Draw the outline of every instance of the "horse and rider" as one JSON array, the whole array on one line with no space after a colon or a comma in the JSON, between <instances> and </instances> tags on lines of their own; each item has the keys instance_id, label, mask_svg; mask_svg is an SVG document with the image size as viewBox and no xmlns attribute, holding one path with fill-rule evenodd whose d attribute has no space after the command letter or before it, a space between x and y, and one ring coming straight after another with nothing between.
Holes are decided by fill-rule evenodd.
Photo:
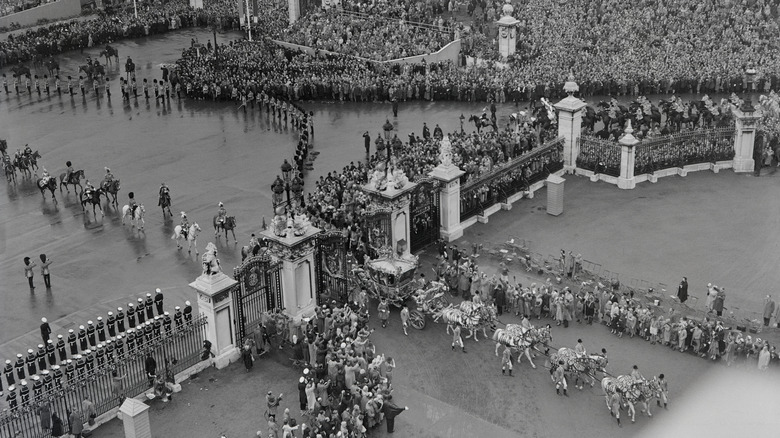
<instances>
[{"instance_id":1,"label":"horse and rider","mask_svg":"<svg viewBox=\"0 0 780 438\"><path fill-rule=\"evenodd\" d=\"M219 207L216 219L215 218L215 223L218 227L215 227L215 237L218 233L218 230L220 226L224 226L226 218L227 218L227 212L222 202L219 202L218 207Z\"/></svg>"},{"instance_id":2,"label":"horse and rider","mask_svg":"<svg viewBox=\"0 0 780 438\"><path fill-rule=\"evenodd\" d=\"M170 191L168 187L164 181L159 190L158 207L159 205L162 209L165 217L165 210L167 209L169 214L172 216L172 213L170 209L171 204L171 200Z\"/></svg>"}]
</instances>

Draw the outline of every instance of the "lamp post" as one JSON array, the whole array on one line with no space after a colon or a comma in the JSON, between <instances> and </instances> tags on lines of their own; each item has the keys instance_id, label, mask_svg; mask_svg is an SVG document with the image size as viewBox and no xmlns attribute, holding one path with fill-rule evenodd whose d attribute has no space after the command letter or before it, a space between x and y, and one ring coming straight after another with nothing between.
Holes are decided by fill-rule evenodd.
<instances>
[{"instance_id":1,"label":"lamp post","mask_svg":"<svg viewBox=\"0 0 780 438\"><path fill-rule=\"evenodd\" d=\"M757 73L755 69L751 66L745 70L745 71L747 82L747 90L745 91L750 92L755 91L755 78Z\"/></svg>"},{"instance_id":2,"label":"lamp post","mask_svg":"<svg viewBox=\"0 0 780 438\"><path fill-rule=\"evenodd\" d=\"M459 118L460 122L460 127L461 133L464 133L464 123L465 117L463 112Z\"/></svg>"},{"instance_id":3,"label":"lamp post","mask_svg":"<svg viewBox=\"0 0 780 438\"><path fill-rule=\"evenodd\" d=\"M390 134L392 130L393 132L393 126L389 121L389 119L386 119L386 123L383 125L383 129L386 142L390 140Z\"/></svg>"},{"instance_id":4,"label":"lamp post","mask_svg":"<svg viewBox=\"0 0 780 438\"><path fill-rule=\"evenodd\" d=\"M134 18L138 19L137 10L136 0L133 0L134 14Z\"/></svg>"},{"instance_id":5,"label":"lamp post","mask_svg":"<svg viewBox=\"0 0 780 438\"><path fill-rule=\"evenodd\" d=\"M299 206L304 207L303 194L304 182L299 174L293 175L293 166L285 159L280 167L281 172L281 176L277 176L271 187L273 194L273 207L275 209L283 205L289 209L295 208ZM286 201L283 195L286 193Z\"/></svg>"}]
</instances>

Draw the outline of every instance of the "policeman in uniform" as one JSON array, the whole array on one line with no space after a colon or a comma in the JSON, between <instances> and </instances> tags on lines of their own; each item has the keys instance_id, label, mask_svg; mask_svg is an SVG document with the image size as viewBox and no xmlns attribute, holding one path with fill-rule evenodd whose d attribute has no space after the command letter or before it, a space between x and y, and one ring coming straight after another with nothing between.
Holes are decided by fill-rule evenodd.
<instances>
[{"instance_id":1,"label":"policeman in uniform","mask_svg":"<svg viewBox=\"0 0 780 438\"><path fill-rule=\"evenodd\" d=\"M37 357L35 353L32 349L28 349L27 356L25 360L27 369L27 375L28 377L33 375L37 373L36 362Z\"/></svg>"},{"instance_id":2,"label":"policeman in uniform","mask_svg":"<svg viewBox=\"0 0 780 438\"><path fill-rule=\"evenodd\" d=\"M116 319L117 333L120 334L124 333L125 331L124 313L122 307L118 307L117 310Z\"/></svg>"},{"instance_id":3,"label":"policeman in uniform","mask_svg":"<svg viewBox=\"0 0 780 438\"><path fill-rule=\"evenodd\" d=\"M128 325L128 330L133 328L136 326L135 311L134 304L132 303L128 303L127 317Z\"/></svg>"},{"instance_id":4,"label":"policeman in uniform","mask_svg":"<svg viewBox=\"0 0 780 438\"><path fill-rule=\"evenodd\" d=\"M114 312L109 311L108 314L107 322L107 326L109 337L110 338L112 338L116 336L116 319L113 313Z\"/></svg>"},{"instance_id":5,"label":"policeman in uniform","mask_svg":"<svg viewBox=\"0 0 780 438\"><path fill-rule=\"evenodd\" d=\"M59 334L58 336L57 334L57 339L56 348L58 353L59 359L60 362L66 360L67 356L67 353L65 341L63 335ZM51 363L57 363L55 362L57 361L53 362Z\"/></svg>"},{"instance_id":6,"label":"policeman in uniform","mask_svg":"<svg viewBox=\"0 0 780 438\"><path fill-rule=\"evenodd\" d=\"M145 322L145 303L142 297L137 299L136 310L136 316L138 321L138 325L143 325Z\"/></svg>"},{"instance_id":7,"label":"policeman in uniform","mask_svg":"<svg viewBox=\"0 0 780 438\"><path fill-rule=\"evenodd\" d=\"M88 348L87 333L86 328L82 325L80 325L79 328L78 337L80 349L80 351L84 351Z\"/></svg>"},{"instance_id":8,"label":"policeman in uniform","mask_svg":"<svg viewBox=\"0 0 780 438\"><path fill-rule=\"evenodd\" d=\"M189 324L192 320L192 307L190 301L185 301L185 307L183 310L183 314L185 323Z\"/></svg>"},{"instance_id":9,"label":"policeman in uniform","mask_svg":"<svg viewBox=\"0 0 780 438\"><path fill-rule=\"evenodd\" d=\"M154 300L150 292L146 294L146 299L144 303L146 312L146 318L147 320L151 320L154 316L154 304L155 306Z\"/></svg>"},{"instance_id":10,"label":"policeman in uniform","mask_svg":"<svg viewBox=\"0 0 780 438\"><path fill-rule=\"evenodd\" d=\"M89 346L93 348L96 344L96 339L95 335L96 329L94 324L93 321L89 320L88 323L86 331L87 331L87 337L89 342Z\"/></svg>"},{"instance_id":11,"label":"policeman in uniform","mask_svg":"<svg viewBox=\"0 0 780 438\"><path fill-rule=\"evenodd\" d=\"M68 343L70 348L70 352L71 356L78 354L78 344L77 337L73 329L69 329L68 339Z\"/></svg>"},{"instance_id":12,"label":"policeman in uniform","mask_svg":"<svg viewBox=\"0 0 780 438\"><path fill-rule=\"evenodd\" d=\"M98 342L105 342L106 338L105 328L105 324L102 317L98 317L97 320L96 329L98 340Z\"/></svg>"},{"instance_id":13,"label":"policeman in uniform","mask_svg":"<svg viewBox=\"0 0 780 438\"><path fill-rule=\"evenodd\" d=\"M154 304L156 308L158 315L162 315L163 313L163 303L164 297L162 293L160 288L157 288L156 291L154 298Z\"/></svg>"}]
</instances>

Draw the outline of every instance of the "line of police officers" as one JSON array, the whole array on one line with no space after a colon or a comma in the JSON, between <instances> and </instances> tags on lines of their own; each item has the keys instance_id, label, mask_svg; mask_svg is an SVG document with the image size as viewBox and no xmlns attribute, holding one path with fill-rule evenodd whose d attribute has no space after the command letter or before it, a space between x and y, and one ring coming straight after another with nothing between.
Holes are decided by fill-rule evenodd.
<instances>
[{"instance_id":1,"label":"line of police officers","mask_svg":"<svg viewBox=\"0 0 780 438\"><path fill-rule=\"evenodd\" d=\"M32 392L33 403L40 402L46 395L63 389L63 375L68 384L74 383L94 373L96 367L100 369L107 365L112 369L125 357L125 352L131 353L159 339L163 333L167 336L172 335L174 323L177 331L192 322L192 307L190 301L186 301L184 309L176 305L173 318L163 308L163 295L159 287L154 297L148 292L145 298L138 298L137 304L129 303L126 311L119 306L116 313L108 312L106 322L99 316L96 324L90 320L86 326L80 325L77 333L69 328L67 339L60 333L55 341L49 339L50 330L46 318L42 319L41 334L45 344L38 344L38 350L28 349L26 358L21 354L17 354L16 363L6 359L3 374L8 385L6 399L9 411L14 414L18 407L28 408ZM0 378L0 398L4 397L3 384ZM26 379L32 380L31 386Z\"/></svg>"}]
</instances>

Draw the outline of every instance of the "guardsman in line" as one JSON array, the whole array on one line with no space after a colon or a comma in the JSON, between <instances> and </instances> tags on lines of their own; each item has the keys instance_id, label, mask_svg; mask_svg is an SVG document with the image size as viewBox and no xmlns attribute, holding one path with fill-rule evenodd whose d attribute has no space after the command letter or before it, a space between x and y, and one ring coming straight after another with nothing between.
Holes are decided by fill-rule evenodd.
<instances>
[{"instance_id":1,"label":"guardsman in line","mask_svg":"<svg viewBox=\"0 0 780 438\"><path fill-rule=\"evenodd\" d=\"M53 375L51 370L44 370L41 372L42 376L41 376L44 388L44 392L47 394L51 394L54 389ZM51 364L51 368L57 367L59 366L55 364Z\"/></svg>"},{"instance_id":2,"label":"guardsman in line","mask_svg":"<svg viewBox=\"0 0 780 438\"><path fill-rule=\"evenodd\" d=\"M120 358L125 355L124 354L125 350L124 351L125 341L125 335L121 334L117 336L115 343L115 350L118 358Z\"/></svg>"},{"instance_id":3,"label":"guardsman in line","mask_svg":"<svg viewBox=\"0 0 780 438\"><path fill-rule=\"evenodd\" d=\"M39 375L35 375L31 377L33 381L32 385L33 399L36 404L42 399L43 393L43 381Z\"/></svg>"},{"instance_id":4,"label":"guardsman in line","mask_svg":"<svg viewBox=\"0 0 780 438\"><path fill-rule=\"evenodd\" d=\"M75 383L75 375L76 369L74 360L79 356L78 354L73 356L74 359L67 359L65 366L65 373L67 380L69 384Z\"/></svg>"},{"instance_id":5,"label":"guardsman in line","mask_svg":"<svg viewBox=\"0 0 780 438\"><path fill-rule=\"evenodd\" d=\"M142 83L142 87L144 95L147 101L149 100L149 93L148 89L149 85L147 80L148 79L144 78Z\"/></svg>"},{"instance_id":6,"label":"guardsman in line","mask_svg":"<svg viewBox=\"0 0 780 438\"><path fill-rule=\"evenodd\" d=\"M15 384L15 380L14 375L13 373L14 369L13 365L10 359L6 359L3 371L7 384L10 386Z\"/></svg>"},{"instance_id":7,"label":"guardsman in line","mask_svg":"<svg viewBox=\"0 0 780 438\"><path fill-rule=\"evenodd\" d=\"M138 321L138 325L142 325L144 324L146 319L145 308L145 303L143 298L139 298L137 299L136 310L136 317Z\"/></svg>"},{"instance_id":8,"label":"guardsman in line","mask_svg":"<svg viewBox=\"0 0 780 438\"><path fill-rule=\"evenodd\" d=\"M177 330L179 330L181 327L183 323L183 315L180 306L175 306L174 322Z\"/></svg>"},{"instance_id":9,"label":"guardsman in line","mask_svg":"<svg viewBox=\"0 0 780 438\"><path fill-rule=\"evenodd\" d=\"M135 330L136 329L132 328L127 330L125 343L127 349L127 353L131 355L135 353Z\"/></svg>"},{"instance_id":10,"label":"guardsman in line","mask_svg":"<svg viewBox=\"0 0 780 438\"><path fill-rule=\"evenodd\" d=\"M94 369L95 350L91 349L87 349L85 353L85 358L84 356L86 368L88 375L91 375Z\"/></svg>"},{"instance_id":11,"label":"guardsman in line","mask_svg":"<svg viewBox=\"0 0 780 438\"><path fill-rule=\"evenodd\" d=\"M159 315L163 315L163 303L164 297L160 288L157 288L155 292L156 292L154 298L154 304L156 308L158 316Z\"/></svg>"},{"instance_id":12,"label":"guardsman in line","mask_svg":"<svg viewBox=\"0 0 780 438\"><path fill-rule=\"evenodd\" d=\"M192 320L192 307L190 301L185 301L185 307L183 311L184 320L186 324L190 324Z\"/></svg>"},{"instance_id":13,"label":"guardsman in line","mask_svg":"<svg viewBox=\"0 0 780 438\"><path fill-rule=\"evenodd\" d=\"M74 96L73 88L72 77L70 76L69 75L67 79L67 83L68 93L72 96Z\"/></svg>"},{"instance_id":14,"label":"guardsman in line","mask_svg":"<svg viewBox=\"0 0 780 438\"><path fill-rule=\"evenodd\" d=\"M61 87L59 75L55 75L55 88L58 94L58 96L61 96Z\"/></svg>"},{"instance_id":15,"label":"guardsman in line","mask_svg":"<svg viewBox=\"0 0 780 438\"><path fill-rule=\"evenodd\" d=\"M86 94L85 82L83 76L79 76L78 84L82 95L85 96Z\"/></svg>"},{"instance_id":16,"label":"guardsman in line","mask_svg":"<svg viewBox=\"0 0 780 438\"><path fill-rule=\"evenodd\" d=\"M68 340L68 342L70 350L70 355L72 356L76 354L78 354L78 342L77 337L73 329L69 329Z\"/></svg>"},{"instance_id":17,"label":"guardsman in line","mask_svg":"<svg viewBox=\"0 0 780 438\"><path fill-rule=\"evenodd\" d=\"M63 372L61 365L52 365L52 371L54 383L54 387L58 390L61 390L63 386L62 382ZM64 360L62 364L67 364Z\"/></svg>"},{"instance_id":18,"label":"guardsman in line","mask_svg":"<svg viewBox=\"0 0 780 438\"><path fill-rule=\"evenodd\" d=\"M105 77L104 85L105 91L106 96L109 101L111 97L110 81L109 77Z\"/></svg>"},{"instance_id":19,"label":"guardsman in line","mask_svg":"<svg viewBox=\"0 0 780 438\"><path fill-rule=\"evenodd\" d=\"M166 335L169 336L172 334L172 319L170 316L169 312L165 311L163 315L163 325Z\"/></svg>"},{"instance_id":20,"label":"guardsman in line","mask_svg":"<svg viewBox=\"0 0 780 438\"><path fill-rule=\"evenodd\" d=\"M48 97L50 94L50 84L49 79L47 75L44 75L45 91Z\"/></svg>"},{"instance_id":21,"label":"guardsman in line","mask_svg":"<svg viewBox=\"0 0 780 438\"><path fill-rule=\"evenodd\" d=\"M57 363L57 359L56 354L57 351L53 340L48 340L45 346L47 358L49 365L49 366Z\"/></svg>"},{"instance_id":22,"label":"guardsman in line","mask_svg":"<svg viewBox=\"0 0 780 438\"><path fill-rule=\"evenodd\" d=\"M93 322L94 321L89 320L87 324L87 336L89 344L90 347L94 347L96 344L96 335L95 337L96 328Z\"/></svg>"},{"instance_id":23,"label":"guardsman in line","mask_svg":"<svg viewBox=\"0 0 780 438\"><path fill-rule=\"evenodd\" d=\"M116 319L113 312L109 311L108 314L107 322L107 326L109 338L114 338L116 335Z\"/></svg>"},{"instance_id":24,"label":"guardsman in line","mask_svg":"<svg viewBox=\"0 0 780 438\"><path fill-rule=\"evenodd\" d=\"M132 303L128 303L128 308L126 313L127 315L127 322L128 322L127 326L128 330L132 329L136 326L135 309L134 304Z\"/></svg>"},{"instance_id":25,"label":"guardsman in line","mask_svg":"<svg viewBox=\"0 0 780 438\"><path fill-rule=\"evenodd\" d=\"M151 294L152 293L148 293L147 292L146 297L144 304L146 312L146 319L149 320L153 319L154 315L154 304L155 306L154 300Z\"/></svg>"},{"instance_id":26,"label":"guardsman in line","mask_svg":"<svg viewBox=\"0 0 780 438\"><path fill-rule=\"evenodd\" d=\"M84 326L80 324L79 328L78 337L80 349L80 351L85 351L88 347L87 332Z\"/></svg>"},{"instance_id":27,"label":"guardsman in line","mask_svg":"<svg viewBox=\"0 0 780 438\"><path fill-rule=\"evenodd\" d=\"M30 395L30 389L27 381L23 379L20 382L20 389L19 393L21 405L22 407L26 407L29 403Z\"/></svg>"},{"instance_id":28,"label":"guardsman in line","mask_svg":"<svg viewBox=\"0 0 780 438\"><path fill-rule=\"evenodd\" d=\"M29 95L32 96L31 87L32 89L31 79L29 73L25 78L25 85L27 89Z\"/></svg>"},{"instance_id":29,"label":"guardsman in line","mask_svg":"<svg viewBox=\"0 0 780 438\"><path fill-rule=\"evenodd\" d=\"M105 348L105 355L108 365L112 367L115 366L115 359L116 361L114 354L115 347L114 346L115 342L110 339L106 341Z\"/></svg>"},{"instance_id":30,"label":"guardsman in line","mask_svg":"<svg viewBox=\"0 0 780 438\"><path fill-rule=\"evenodd\" d=\"M58 354L59 358L59 362L66 360L67 356L67 351L65 342L64 338L62 334L58 334L57 336L57 340L56 347Z\"/></svg>"},{"instance_id":31,"label":"guardsman in line","mask_svg":"<svg viewBox=\"0 0 780 438\"><path fill-rule=\"evenodd\" d=\"M104 342L105 342L106 339L105 324L102 317L97 317L96 331L99 343Z\"/></svg>"},{"instance_id":32,"label":"guardsman in line","mask_svg":"<svg viewBox=\"0 0 780 438\"><path fill-rule=\"evenodd\" d=\"M16 372L17 376L19 380L20 381L25 378L25 363L23 355L21 353L17 354L17 359L14 365L14 368Z\"/></svg>"},{"instance_id":33,"label":"guardsman in line","mask_svg":"<svg viewBox=\"0 0 780 438\"><path fill-rule=\"evenodd\" d=\"M35 75L34 78L34 83L37 93L40 98L41 95L41 89L39 80L38 75Z\"/></svg>"},{"instance_id":34,"label":"guardsman in line","mask_svg":"<svg viewBox=\"0 0 780 438\"><path fill-rule=\"evenodd\" d=\"M37 362L38 370L42 370L46 369L47 365L46 358L46 348L44 344L39 344L38 346L38 350L36 354L36 358Z\"/></svg>"},{"instance_id":35,"label":"guardsman in line","mask_svg":"<svg viewBox=\"0 0 780 438\"><path fill-rule=\"evenodd\" d=\"M37 357L35 353L32 349L28 349L27 356L25 360L27 369L27 376L29 377L37 373L36 361Z\"/></svg>"},{"instance_id":36,"label":"guardsman in line","mask_svg":"<svg viewBox=\"0 0 780 438\"><path fill-rule=\"evenodd\" d=\"M118 307L116 316L117 334L123 334L125 331L125 324L123 308L122 307Z\"/></svg>"},{"instance_id":37,"label":"guardsman in line","mask_svg":"<svg viewBox=\"0 0 780 438\"><path fill-rule=\"evenodd\" d=\"M130 88L131 88L135 99L136 98L137 100L138 94L138 86L135 78L134 76L131 80ZM128 101L129 99L129 90L128 92Z\"/></svg>"},{"instance_id":38,"label":"guardsman in line","mask_svg":"<svg viewBox=\"0 0 780 438\"><path fill-rule=\"evenodd\" d=\"M8 389L9 393L6 399L6 401L8 405L10 411L13 412L17 409L18 405L16 390L16 386L14 385L10 385Z\"/></svg>"},{"instance_id":39,"label":"guardsman in line","mask_svg":"<svg viewBox=\"0 0 780 438\"><path fill-rule=\"evenodd\" d=\"M75 367L76 375L79 380L83 379L85 377L86 369L86 360L83 355L79 354L79 355L74 356L75 362L76 360ZM86 354L86 349L85 352Z\"/></svg>"},{"instance_id":40,"label":"guardsman in line","mask_svg":"<svg viewBox=\"0 0 780 438\"><path fill-rule=\"evenodd\" d=\"M17 95L19 94L19 80L18 76L14 74L13 77L14 78L13 81L14 88Z\"/></svg>"},{"instance_id":41,"label":"guardsman in line","mask_svg":"<svg viewBox=\"0 0 780 438\"><path fill-rule=\"evenodd\" d=\"M97 345L95 355L96 362L99 369L103 367L105 362L105 349L103 344L102 343Z\"/></svg>"}]
</instances>

